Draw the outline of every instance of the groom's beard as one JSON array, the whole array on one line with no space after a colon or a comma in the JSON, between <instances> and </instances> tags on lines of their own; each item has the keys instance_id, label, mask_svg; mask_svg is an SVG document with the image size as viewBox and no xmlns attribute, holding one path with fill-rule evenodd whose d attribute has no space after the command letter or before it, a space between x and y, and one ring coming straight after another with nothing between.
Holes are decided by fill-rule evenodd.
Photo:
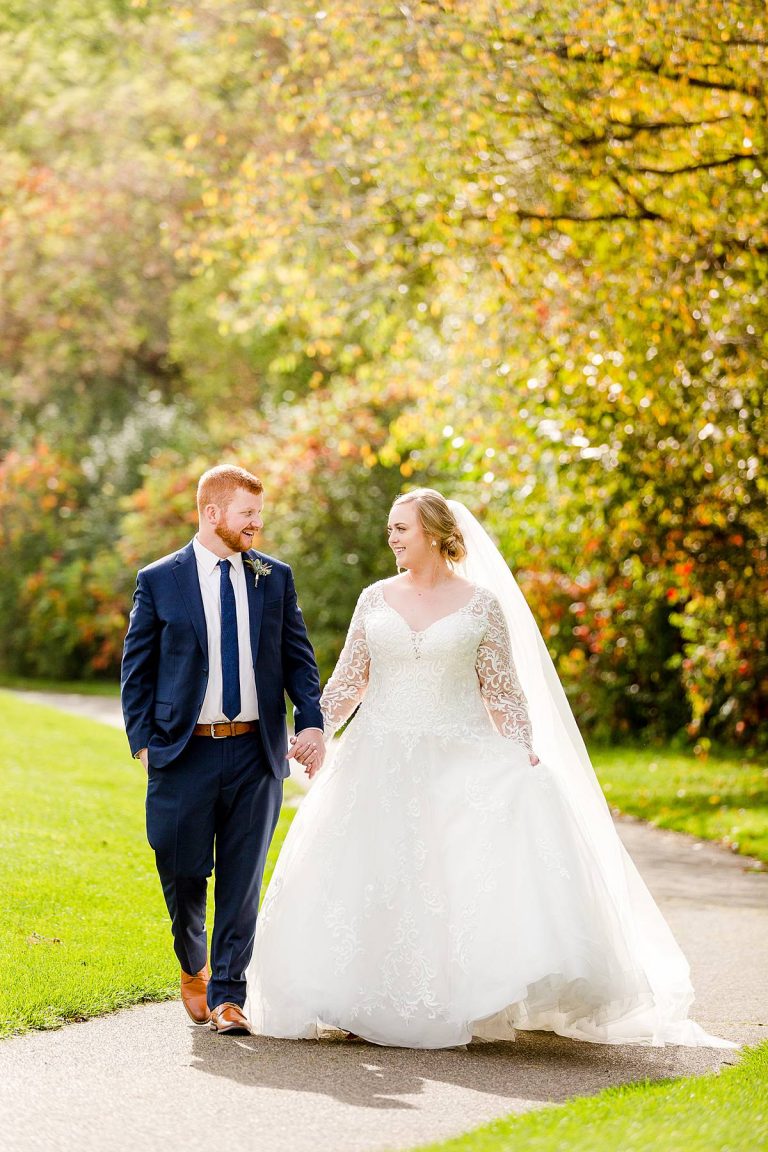
<instances>
[{"instance_id":1,"label":"groom's beard","mask_svg":"<svg viewBox=\"0 0 768 1152\"><path fill-rule=\"evenodd\" d=\"M252 546L252 542L243 538L242 534L231 529L225 519L224 523L215 527L215 531L224 544L234 552L245 552Z\"/></svg>"}]
</instances>

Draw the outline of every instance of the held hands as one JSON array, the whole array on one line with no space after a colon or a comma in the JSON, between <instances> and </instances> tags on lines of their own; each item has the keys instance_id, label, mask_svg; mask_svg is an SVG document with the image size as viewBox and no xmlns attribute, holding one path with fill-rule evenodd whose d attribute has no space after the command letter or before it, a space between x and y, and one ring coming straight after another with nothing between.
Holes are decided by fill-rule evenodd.
<instances>
[{"instance_id":1,"label":"held hands","mask_svg":"<svg viewBox=\"0 0 768 1152\"><path fill-rule=\"evenodd\" d=\"M303 766L310 781L323 764L325 753L325 745L322 730L315 728L307 728L291 738L290 743L291 747L286 755L288 759L294 759Z\"/></svg>"},{"instance_id":2,"label":"held hands","mask_svg":"<svg viewBox=\"0 0 768 1152\"><path fill-rule=\"evenodd\" d=\"M540 763L540 759L532 750L529 754L529 761L532 766L536 766Z\"/></svg>"}]
</instances>

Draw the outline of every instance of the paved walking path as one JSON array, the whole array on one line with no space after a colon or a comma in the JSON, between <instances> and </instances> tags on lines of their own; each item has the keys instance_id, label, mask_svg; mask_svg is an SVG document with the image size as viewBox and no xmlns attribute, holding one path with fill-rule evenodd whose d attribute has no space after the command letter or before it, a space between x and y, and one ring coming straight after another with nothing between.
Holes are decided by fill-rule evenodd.
<instances>
[{"instance_id":1,"label":"paved walking path","mask_svg":"<svg viewBox=\"0 0 768 1152\"><path fill-rule=\"evenodd\" d=\"M14 694L31 703L36 703L57 708L63 711L122 729L124 727L120 699L116 696L105 696L21 690Z\"/></svg>"},{"instance_id":2,"label":"paved walking path","mask_svg":"<svg viewBox=\"0 0 768 1152\"><path fill-rule=\"evenodd\" d=\"M407 1148L462 1132L509 1112L522 1112L628 1081L701 1073L738 1060L738 1053L707 1049L611 1047L580 1044L542 1033L521 1033L515 1045L490 1044L433 1052L397 1050L335 1040L296 1042L247 1037L227 1039L189 1025L179 1003L144 1006L52 1032L32 1034L0 1042L0 1143L5 1152L89 1152L109 1147L112 1152L203 1152L214 1144L236 1152L268 1147L276 1152L362 1152ZM748 861L705 843L629 821L620 821L619 830L691 962L697 994L695 1018L711 1032L749 1044L768 1039L768 874L751 871ZM106 719L105 698L88 698L84 714Z\"/></svg>"}]
</instances>

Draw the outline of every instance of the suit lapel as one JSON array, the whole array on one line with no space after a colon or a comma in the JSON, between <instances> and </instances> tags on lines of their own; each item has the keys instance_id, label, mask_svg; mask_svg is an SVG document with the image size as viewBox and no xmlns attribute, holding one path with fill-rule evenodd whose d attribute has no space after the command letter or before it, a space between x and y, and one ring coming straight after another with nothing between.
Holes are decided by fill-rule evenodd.
<instances>
[{"instance_id":1,"label":"suit lapel","mask_svg":"<svg viewBox=\"0 0 768 1152\"><path fill-rule=\"evenodd\" d=\"M204 609L197 570L197 562L191 541L187 546L178 552L172 571L176 580L183 600L204 655L208 655L207 632Z\"/></svg>"},{"instance_id":2,"label":"suit lapel","mask_svg":"<svg viewBox=\"0 0 768 1152\"><path fill-rule=\"evenodd\" d=\"M261 576L257 584L253 573L248 565L244 563L244 572L246 580L248 600L252 661L255 669L257 657L264 602L264 582L267 577ZM252 559L260 559L259 554L250 549L245 555Z\"/></svg>"}]
</instances>

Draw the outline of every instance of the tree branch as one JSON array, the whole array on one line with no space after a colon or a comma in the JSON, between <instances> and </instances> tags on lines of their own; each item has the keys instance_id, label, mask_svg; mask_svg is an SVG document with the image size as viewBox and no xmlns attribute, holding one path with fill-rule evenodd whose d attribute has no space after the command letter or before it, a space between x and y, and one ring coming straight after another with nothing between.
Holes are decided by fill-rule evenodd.
<instances>
[{"instance_id":1,"label":"tree branch","mask_svg":"<svg viewBox=\"0 0 768 1152\"><path fill-rule=\"evenodd\" d=\"M727 49L732 46L743 47L763 47L768 48L768 39L729 36L727 40L716 40L702 36L698 36L690 33L677 33L678 38L684 40L691 42L716 46L721 49Z\"/></svg>"},{"instance_id":2,"label":"tree branch","mask_svg":"<svg viewBox=\"0 0 768 1152\"><path fill-rule=\"evenodd\" d=\"M652 174L674 176L681 174L731 165L745 159L760 159L763 154L755 152L733 154L729 157L710 161L704 161L676 168L661 168L642 165L636 165L624 164L625 170L632 173Z\"/></svg>"},{"instance_id":3,"label":"tree branch","mask_svg":"<svg viewBox=\"0 0 768 1152\"><path fill-rule=\"evenodd\" d=\"M692 127L722 123L733 119L732 114L722 116L697 120L655 121L631 121L627 123L610 118L606 122L612 126L624 128L631 133L642 132L653 132L674 129L686 129Z\"/></svg>"},{"instance_id":4,"label":"tree branch","mask_svg":"<svg viewBox=\"0 0 768 1152\"><path fill-rule=\"evenodd\" d=\"M521 219L548 221L553 223L560 222L596 223L601 222L623 221L632 222L639 220L651 220L658 221L664 219L661 215L639 204L640 209L637 213L621 212L600 213L593 215L561 212L557 213L541 213L518 208L512 213Z\"/></svg>"}]
</instances>

